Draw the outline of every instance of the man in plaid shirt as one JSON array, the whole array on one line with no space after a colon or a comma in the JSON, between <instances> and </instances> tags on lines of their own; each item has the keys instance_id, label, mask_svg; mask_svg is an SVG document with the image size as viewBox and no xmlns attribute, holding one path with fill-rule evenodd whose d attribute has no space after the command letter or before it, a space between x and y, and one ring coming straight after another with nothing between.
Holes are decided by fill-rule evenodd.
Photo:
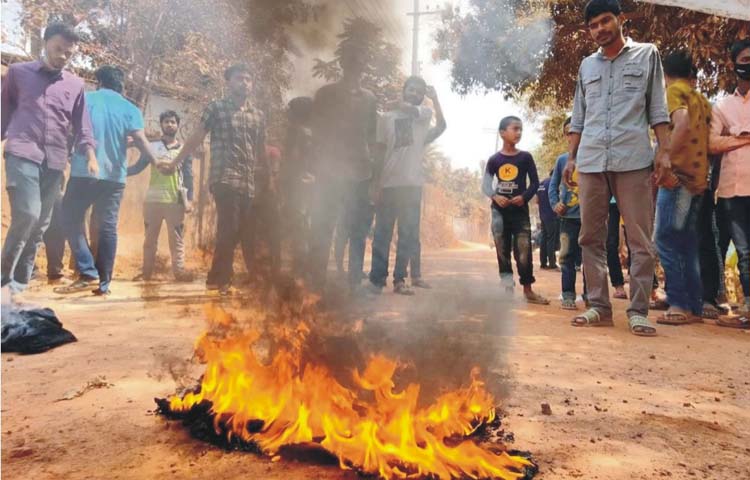
<instances>
[{"instance_id":1,"label":"man in plaid shirt","mask_svg":"<svg viewBox=\"0 0 750 480\"><path fill-rule=\"evenodd\" d=\"M225 72L228 95L209 104L203 114L196 130L188 140L170 167L179 166L203 141L209 132L211 161L209 179L209 188L215 199L217 213L215 250L211 269L207 279L207 290L219 290L220 295L228 295L232 293L231 287L234 253L237 243L241 244L244 259L249 272L252 261L252 248L255 202L256 178L263 178L266 171L265 146L265 115L248 99L252 84L252 78L248 66L240 64L229 67Z\"/></svg>"}]
</instances>

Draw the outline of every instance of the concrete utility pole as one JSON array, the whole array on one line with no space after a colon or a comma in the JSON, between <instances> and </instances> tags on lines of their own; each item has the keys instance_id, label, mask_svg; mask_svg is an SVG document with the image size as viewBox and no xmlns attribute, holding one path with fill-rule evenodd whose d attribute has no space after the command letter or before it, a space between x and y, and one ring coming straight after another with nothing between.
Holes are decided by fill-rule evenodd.
<instances>
[{"instance_id":1,"label":"concrete utility pole","mask_svg":"<svg viewBox=\"0 0 750 480\"><path fill-rule=\"evenodd\" d=\"M432 10L420 11L420 4L419 0L414 0L414 11L406 14L413 17L413 35L412 58L412 75L419 75L420 70L419 55L419 35L420 17L424 15L433 15L443 13L439 10Z\"/></svg>"}]
</instances>

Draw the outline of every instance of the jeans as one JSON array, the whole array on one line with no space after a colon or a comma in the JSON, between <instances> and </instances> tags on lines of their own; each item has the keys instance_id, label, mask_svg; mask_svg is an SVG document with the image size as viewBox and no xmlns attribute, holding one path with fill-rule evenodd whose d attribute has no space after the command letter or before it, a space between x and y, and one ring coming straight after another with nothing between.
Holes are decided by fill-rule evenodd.
<instances>
[{"instance_id":1,"label":"jeans","mask_svg":"<svg viewBox=\"0 0 750 480\"><path fill-rule=\"evenodd\" d=\"M576 299L576 261L581 255L581 248L578 241L581 228L581 223L580 219L574 218L562 218L560 222L560 261L562 284L562 296L566 299ZM584 274L584 295L586 292L586 283Z\"/></svg>"},{"instance_id":2,"label":"jeans","mask_svg":"<svg viewBox=\"0 0 750 480\"><path fill-rule=\"evenodd\" d=\"M701 315L703 301L699 254L699 241L697 229L698 216L700 209L702 196L693 194L683 187L673 189L659 188L657 199L655 237L657 250L665 275L665 288L669 305L684 310L689 311L696 315Z\"/></svg>"},{"instance_id":3,"label":"jeans","mask_svg":"<svg viewBox=\"0 0 750 480\"><path fill-rule=\"evenodd\" d=\"M610 203L609 210L609 217L607 227L607 239L606 243L607 255L607 265L612 287L620 287L624 286L624 278L619 256L620 228L620 212L616 203Z\"/></svg>"},{"instance_id":4,"label":"jeans","mask_svg":"<svg viewBox=\"0 0 750 480\"><path fill-rule=\"evenodd\" d=\"M718 242L719 237L716 219L716 211L713 194L710 190L705 192L702 196L699 208L696 228L698 237L699 247L700 269L702 284L702 296L705 303L716 305L723 274L723 260L720 253Z\"/></svg>"},{"instance_id":5,"label":"jeans","mask_svg":"<svg viewBox=\"0 0 750 480\"><path fill-rule=\"evenodd\" d=\"M511 246L520 278L521 285L529 286L534 283L531 243L531 231L528 204L521 207L512 206L502 209L492 208L492 222L491 226L497 257L501 281L506 286L513 286L513 271L511 261Z\"/></svg>"},{"instance_id":6,"label":"jeans","mask_svg":"<svg viewBox=\"0 0 750 480\"><path fill-rule=\"evenodd\" d=\"M5 236L1 260L1 285L12 284L13 290L22 290L26 288L31 278L38 248L49 225L54 205L60 191L64 172L47 168L45 163L40 165L11 154L6 154L5 162L6 186L10 203L11 223Z\"/></svg>"},{"instance_id":7,"label":"jeans","mask_svg":"<svg viewBox=\"0 0 750 480\"><path fill-rule=\"evenodd\" d=\"M254 218L255 210L254 200L245 193L223 184L214 184L211 189L215 201L217 214L215 246L211 269L208 274L206 283L210 286L223 287L231 284L234 271L233 267L234 255L237 244L241 245L244 261L249 273L252 272Z\"/></svg>"},{"instance_id":8,"label":"jeans","mask_svg":"<svg viewBox=\"0 0 750 480\"><path fill-rule=\"evenodd\" d=\"M560 238L560 223L558 219L547 221L542 221L542 233L540 247L540 263L542 267L549 267L553 268L557 266L556 252L559 248Z\"/></svg>"},{"instance_id":9,"label":"jeans","mask_svg":"<svg viewBox=\"0 0 750 480\"><path fill-rule=\"evenodd\" d=\"M334 229L339 218L343 218L349 241L348 278L350 286L358 286L362 281L366 240L372 223L373 212L369 198L369 180L358 182L328 180L317 185L311 214L312 228L311 257L310 265L312 280L319 289L325 284L327 269Z\"/></svg>"},{"instance_id":10,"label":"jeans","mask_svg":"<svg viewBox=\"0 0 750 480\"><path fill-rule=\"evenodd\" d=\"M60 190L54 205L49 227L43 237L47 261L47 275L48 279L57 279L63 276L64 267L63 263L66 240L64 226L62 206L63 200L63 192Z\"/></svg>"},{"instance_id":11,"label":"jeans","mask_svg":"<svg viewBox=\"0 0 750 480\"><path fill-rule=\"evenodd\" d=\"M398 234L397 251L393 277L394 284L406 280L408 263L418 254L419 230L422 188L405 186L383 188L381 201L376 207L376 216L375 233L372 248L372 266L370 274L370 282L377 286L385 286L388 273L388 267L391 243L395 224L398 223ZM412 274L415 266L412 265Z\"/></svg>"},{"instance_id":12,"label":"jeans","mask_svg":"<svg viewBox=\"0 0 750 480\"><path fill-rule=\"evenodd\" d=\"M145 202L143 207L144 223L144 236L142 273L146 279L152 276L157 254L158 240L161 229L162 223L166 223L168 240L172 263L172 269L175 276L180 274L185 270L184 229L185 207L180 203L169 203Z\"/></svg>"},{"instance_id":13,"label":"jeans","mask_svg":"<svg viewBox=\"0 0 750 480\"><path fill-rule=\"evenodd\" d=\"M99 287L102 292L107 292L112 279L117 247L117 230L120 206L124 190L125 184L110 181L79 177L70 177L63 201L63 219L67 238L76 263L76 267L82 278L99 281ZM96 231L97 245L95 258L86 239L85 230L85 219L86 211L93 206L92 221L96 222Z\"/></svg>"},{"instance_id":14,"label":"jeans","mask_svg":"<svg viewBox=\"0 0 750 480\"><path fill-rule=\"evenodd\" d=\"M750 302L750 196L725 198L727 211L730 223L731 238L737 251L738 257L738 267L740 275L740 279L746 303Z\"/></svg>"}]
</instances>

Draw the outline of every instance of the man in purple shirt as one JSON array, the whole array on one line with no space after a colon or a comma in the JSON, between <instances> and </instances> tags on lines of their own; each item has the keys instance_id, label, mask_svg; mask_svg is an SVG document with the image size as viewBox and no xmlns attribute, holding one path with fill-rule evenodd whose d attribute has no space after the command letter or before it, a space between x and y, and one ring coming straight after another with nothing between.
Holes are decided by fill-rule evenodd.
<instances>
[{"instance_id":1,"label":"man in purple shirt","mask_svg":"<svg viewBox=\"0 0 750 480\"><path fill-rule=\"evenodd\" d=\"M85 105L83 80L64 69L74 52L79 38L71 26L60 23L51 23L46 29L44 35L44 52L40 60L11 65L2 84L2 138L5 142L5 164L6 182L11 208L11 222L2 249L2 286L8 285L14 293L23 290L29 283L38 247L49 224L54 203L60 191L64 170L68 160L69 134L73 132L75 148L86 156L88 170L98 172L91 123Z\"/></svg>"}]
</instances>

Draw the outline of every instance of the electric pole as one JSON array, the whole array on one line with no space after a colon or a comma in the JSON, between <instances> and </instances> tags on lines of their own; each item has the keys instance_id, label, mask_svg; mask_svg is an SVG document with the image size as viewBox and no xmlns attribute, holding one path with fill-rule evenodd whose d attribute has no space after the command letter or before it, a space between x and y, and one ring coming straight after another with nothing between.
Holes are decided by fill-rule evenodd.
<instances>
[{"instance_id":1,"label":"electric pole","mask_svg":"<svg viewBox=\"0 0 750 480\"><path fill-rule=\"evenodd\" d=\"M420 11L420 4L419 0L414 0L414 11L406 14L413 17L413 34L412 57L412 75L419 75L420 70L419 53L419 35L420 17L424 15L431 15L440 14L441 10L432 10Z\"/></svg>"}]
</instances>

